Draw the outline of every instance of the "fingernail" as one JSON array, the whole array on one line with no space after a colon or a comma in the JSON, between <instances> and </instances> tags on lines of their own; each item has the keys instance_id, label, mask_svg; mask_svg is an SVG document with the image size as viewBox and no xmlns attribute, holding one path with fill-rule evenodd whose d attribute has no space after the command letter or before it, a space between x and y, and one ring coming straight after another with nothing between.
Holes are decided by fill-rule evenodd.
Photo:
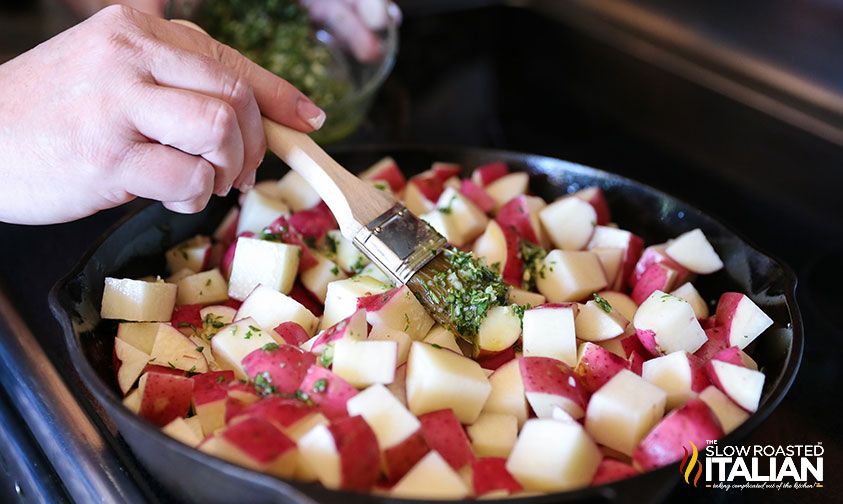
<instances>
[{"instance_id":1,"label":"fingernail","mask_svg":"<svg viewBox=\"0 0 843 504\"><path fill-rule=\"evenodd\" d=\"M252 172L243 183L240 188L241 192L246 192L250 190L254 187L256 180L256 172Z\"/></svg>"},{"instance_id":2,"label":"fingernail","mask_svg":"<svg viewBox=\"0 0 843 504\"><path fill-rule=\"evenodd\" d=\"M317 130L322 126L326 118L325 112L310 101L301 97L297 103L296 110L299 117Z\"/></svg>"},{"instance_id":3,"label":"fingernail","mask_svg":"<svg viewBox=\"0 0 843 504\"><path fill-rule=\"evenodd\" d=\"M223 197L229 194L230 191L232 187L232 184L229 184L228 186L221 190L216 193L216 195Z\"/></svg>"}]
</instances>

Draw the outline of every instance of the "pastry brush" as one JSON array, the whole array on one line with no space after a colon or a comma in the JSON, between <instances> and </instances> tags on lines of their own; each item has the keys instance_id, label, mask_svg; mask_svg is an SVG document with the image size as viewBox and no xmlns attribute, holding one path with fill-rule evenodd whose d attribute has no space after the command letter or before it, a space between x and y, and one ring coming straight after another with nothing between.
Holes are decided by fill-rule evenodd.
<instances>
[{"instance_id":1,"label":"pastry brush","mask_svg":"<svg viewBox=\"0 0 843 504\"><path fill-rule=\"evenodd\" d=\"M352 241L359 250L398 284L406 284L436 321L474 345L478 327L490 308L507 303L508 288L499 275L469 254L455 249L430 225L414 216L406 207L391 196L354 176L333 159L307 135L264 118L263 123L268 147L296 172L303 177L325 202L335 216L343 236Z\"/></svg>"}]
</instances>

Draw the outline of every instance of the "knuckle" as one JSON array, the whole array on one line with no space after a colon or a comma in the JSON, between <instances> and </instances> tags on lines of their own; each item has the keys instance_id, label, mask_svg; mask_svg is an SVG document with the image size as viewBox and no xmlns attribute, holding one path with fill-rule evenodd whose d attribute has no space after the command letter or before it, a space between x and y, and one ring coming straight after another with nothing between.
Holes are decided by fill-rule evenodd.
<instances>
[{"instance_id":1,"label":"knuckle","mask_svg":"<svg viewBox=\"0 0 843 504\"><path fill-rule=\"evenodd\" d=\"M186 199L194 199L201 198L210 194L212 190L214 181L214 170L210 163L203 158L198 158L193 168L193 175L186 194Z\"/></svg>"},{"instance_id":2,"label":"knuckle","mask_svg":"<svg viewBox=\"0 0 843 504\"><path fill-rule=\"evenodd\" d=\"M212 119L210 123L211 130L210 135L210 139L213 143L218 144L222 143L232 135L238 127L237 116L232 106L225 102L221 101L213 101L212 109L211 113Z\"/></svg>"}]
</instances>

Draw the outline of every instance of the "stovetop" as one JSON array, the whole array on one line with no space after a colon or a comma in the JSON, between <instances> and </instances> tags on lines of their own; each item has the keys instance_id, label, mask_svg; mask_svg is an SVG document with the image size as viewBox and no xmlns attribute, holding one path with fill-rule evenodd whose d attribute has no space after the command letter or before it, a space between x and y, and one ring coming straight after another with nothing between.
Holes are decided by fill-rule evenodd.
<instances>
[{"instance_id":1,"label":"stovetop","mask_svg":"<svg viewBox=\"0 0 843 504\"><path fill-rule=\"evenodd\" d=\"M843 357L843 333L835 319L842 301L838 282L843 281L843 213L838 192L843 185L843 148L830 142L657 67L558 21L527 10L505 7L488 7L475 10L406 17L402 30L400 56L365 125L344 143L399 143L485 146L544 154L600 168L645 182L691 203L738 230L746 239L792 266L800 281L797 294L805 325L806 343L802 366L790 393L770 418L745 441L749 444L824 444L827 469L837 467L843 446L836 427L843 409L832 391L843 382L839 363ZM0 224L0 285L59 370L71 369L61 349L60 332L47 307L46 292L80 258L89 244L134 205L127 205L69 224L33 227ZM66 499L65 483L56 477L6 395L0 392L0 414L11 451L30 462L29 474L43 486L41 494ZM810 491L724 492L677 486L668 500L693 502L829 502L843 500L843 492L830 481L825 488ZM0 499L18 497L14 480L0 476ZM0 466L15 476L13 464L0 456ZM151 498L168 499L153 485ZM84 402L77 385L71 379L69 385Z\"/></svg>"}]
</instances>

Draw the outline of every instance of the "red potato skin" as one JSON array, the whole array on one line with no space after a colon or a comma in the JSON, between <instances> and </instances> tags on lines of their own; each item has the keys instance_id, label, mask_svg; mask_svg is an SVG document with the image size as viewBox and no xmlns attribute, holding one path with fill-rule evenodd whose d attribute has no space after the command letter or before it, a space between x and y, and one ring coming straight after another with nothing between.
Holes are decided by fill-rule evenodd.
<instances>
[{"instance_id":1,"label":"red potato skin","mask_svg":"<svg viewBox=\"0 0 843 504\"><path fill-rule=\"evenodd\" d=\"M308 340L309 338L306 331L302 327L302 326L295 322L290 321L288 322L283 322L277 326L274 330L286 343L297 347Z\"/></svg>"},{"instance_id":2,"label":"red potato skin","mask_svg":"<svg viewBox=\"0 0 843 504\"><path fill-rule=\"evenodd\" d=\"M309 406L301 400L278 396L269 396L257 401L242 410L238 417L258 417L267 419L274 424L277 428L282 429L292 426L297 422L306 417L317 412L317 408L313 406Z\"/></svg>"},{"instance_id":3,"label":"red potato skin","mask_svg":"<svg viewBox=\"0 0 843 504\"><path fill-rule=\"evenodd\" d=\"M601 387L607 382L616 374L622 370L630 368L630 362L593 343L586 343L586 348L575 370L583 386L588 393L593 393Z\"/></svg>"},{"instance_id":4,"label":"red potato skin","mask_svg":"<svg viewBox=\"0 0 843 504\"><path fill-rule=\"evenodd\" d=\"M222 305L233 308L234 310L238 310L242 304L242 301L237 300L232 298L230 298Z\"/></svg>"},{"instance_id":5,"label":"red potato skin","mask_svg":"<svg viewBox=\"0 0 843 504\"><path fill-rule=\"evenodd\" d=\"M573 401L585 410L589 395L572 369L566 364L556 359L545 357L519 357L518 361L525 392L535 392L561 395Z\"/></svg>"},{"instance_id":6,"label":"red potato skin","mask_svg":"<svg viewBox=\"0 0 843 504\"><path fill-rule=\"evenodd\" d=\"M313 343L312 348L313 352L322 353L324 345L346 337L350 329L352 320L356 317L366 317L366 310L361 308L356 311L355 313L323 331ZM359 299L358 301L358 307L360 306Z\"/></svg>"},{"instance_id":7,"label":"red potato skin","mask_svg":"<svg viewBox=\"0 0 843 504\"><path fill-rule=\"evenodd\" d=\"M402 478L420 460L431 450L425 441L421 428L398 444L388 449L384 450L381 457L381 461L385 476L389 482L396 482Z\"/></svg>"},{"instance_id":8,"label":"red potato skin","mask_svg":"<svg viewBox=\"0 0 843 504\"><path fill-rule=\"evenodd\" d=\"M716 327L716 320L714 316L710 316L710 317L699 319L698 320L701 326L704 330L712 329Z\"/></svg>"},{"instance_id":9,"label":"red potato skin","mask_svg":"<svg viewBox=\"0 0 843 504\"><path fill-rule=\"evenodd\" d=\"M705 365L705 370L712 384L714 384L719 390L736 404L739 404L728 393L721 380L717 373L716 373L712 364L713 359L708 361ZM744 367L742 362L738 366ZM745 410L750 413L754 413L751 411Z\"/></svg>"},{"instance_id":10,"label":"red potato skin","mask_svg":"<svg viewBox=\"0 0 843 504\"><path fill-rule=\"evenodd\" d=\"M643 363L648 359L637 351L633 351L629 358L630 366L630 370L640 376L642 375Z\"/></svg>"},{"instance_id":11,"label":"red potato skin","mask_svg":"<svg viewBox=\"0 0 843 504\"><path fill-rule=\"evenodd\" d=\"M358 390L323 366L310 366L301 384L301 390L305 391L314 404L320 407L321 412L331 421L348 417L346 402L357 394ZM318 391L319 387L315 387L316 382L325 379L325 391Z\"/></svg>"},{"instance_id":12,"label":"red potato skin","mask_svg":"<svg viewBox=\"0 0 843 504\"><path fill-rule=\"evenodd\" d=\"M332 435L340 458L341 478L340 488L344 490L368 491L377 480L380 470L380 457L378 444L374 432L361 416L354 416L338 420L329 425L328 428Z\"/></svg>"},{"instance_id":13,"label":"red potato skin","mask_svg":"<svg viewBox=\"0 0 843 504\"><path fill-rule=\"evenodd\" d=\"M213 371L195 375L191 379L193 382L193 401L194 407L220 400L224 400L228 395L228 384L234 380L234 372L229 370L222 371Z\"/></svg>"},{"instance_id":14,"label":"red potato skin","mask_svg":"<svg viewBox=\"0 0 843 504\"><path fill-rule=\"evenodd\" d=\"M746 367L741 354L741 349L735 345L724 349L712 356L710 360L718 360L742 367Z\"/></svg>"},{"instance_id":15,"label":"red potato skin","mask_svg":"<svg viewBox=\"0 0 843 504\"><path fill-rule=\"evenodd\" d=\"M444 190L444 179L440 179L431 172L425 172L413 177L408 182L408 184L414 184L422 195L430 202L435 203L441 195Z\"/></svg>"},{"instance_id":16,"label":"red potato skin","mask_svg":"<svg viewBox=\"0 0 843 504\"><path fill-rule=\"evenodd\" d=\"M299 265L298 269L299 273L306 271L318 264L318 261L310 249L306 244L302 236L291 224L285 216L281 216L270 224L268 228L271 233L279 235L283 243L298 246L301 252L299 260Z\"/></svg>"},{"instance_id":17,"label":"red potato skin","mask_svg":"<svg viewBox=\"0 0 843 504\"><path fill-rule=\"evenodd\" d=\"M666 292L670 291L673 285L676 274L675 270L661 263L654 263L648 267L640 277L633 288L630 296L636 304L640 306L654 291L658 290Z\"/></svg>"},{"instance_id":18,"label":"red potato skin","mask_svg":"<svg viewBox=\"0 0 843 504\"><path fill-rule=\"evenodd\" d=\"M397 193L403 189L406 185L406 179L398 166L394 163L389 164L384 166L376 172L368 174L364 179L371 181L382 181L387 183L393 193Z\"/></svg>"},{"instance_id":19,"label":"red potato skin","mask_svg":"<svg viewBox=\"0 0 843 504\"><path fill-rule=\"evenodd\" d=\"M213 235L219 237L219 241L227 246L231 244L236 237L236 231L239 219L240 211L236 206L234 209L234 217L230 221L227 226L223 229L218 228Z\"/></svg>"},{"instance_id":20,"label":"red potato skin","mask_svg":"<svg viewBox=\"0 0 843 504\"><path fill-rule=\"evenodd\" d=\"M382 293L375 294L358 298L357 303L357 310L363 309L367 312L375 312L381 309L388 304L391 299L401 290L401 287L397 287Z\"/></svg>"},{"instance_id":21,"label":"red potato skin","mask_svg":"<svg viewBox=\"0 0 843 504\"><path fill-rule=\"evenodd\" d=\"M691 447L688 443L692 442L700 449L706 446L708 440L716 440L723 436L723 431L717 418L705 402L699 399L692 399L683 406L670 413L662 419L641 442L632 455L633 463L643 471L647 471L662 467L682 459L685 453L683 446L690 451Z\"/></svg>"},{"instance_id":22,"label":"red potato skin","mask_svg":"<svg viewBox=\"0 0 843 504\"><path fill-rule=\"evenodd\" d=\"M622 348L628 359L633 352L637 352L642 355L646 355L648 352L644 347L641 342L636 333L636 335L630 335L624 338L620 341Z\"/></svg>"},{"instance_id":23,"label":"red potato skin","mask_svg":"<svg viewBox=\"0 0 843 504\"><path fill-rule=\"evenodd\" d=\"M692 354L686 352L686 356L691 370L691 390L698 393L703 390L711 384L711 382L707 374L705 366L706 362Z\"/></svg>"},{"instance_id":24,"label":"red potato skin","mask_svg":"<svg viewBox=\"0 0 843 504\"><path fill-rule=\"evenodd\" d=\"M490 357L477 361L483 369L495 370L515 358L516 354L515 345L514 345Z\"/></svg>"},{"instance_id":25,"label":"red potato skin","mask_svg":"<svg viewBox=\"0 0 843 504\"><path fill-rule=\"evenodd\" d=\"M622 259L621 270L614 286L614 290L623 291L632 286L629 280L634 271L635 266L642 253L644 239L630 232L630 237Z\"/></svg>"},{"instance_id":26,"label":"red potato skin","mask_svg":"<svg viewBox=\"0 0 843 504\"><path fill-rule=\"evenodd\" d=\"M460 188L460 192L469 199L483 212L488 213L494 209L496 204L494 199L480 186L476 184L469 179L463 179Z\"/></svg>"},{"instance_id":27,"label":"red potato skin","mask_svg":"<svg viewBox=\"0 0 843 504\"><path fill-rule=\"evenodd\" d=\"M454 470L459 470L471 461L474 456L464 429L451 409L444 409L431 412L418 416L421 426L422 434L427 445L432 449L437 451Z\"/></svg>"},{"instance_id":28,"label":"red potato skin","mask_svg":"<svg viewBox=\"0 0 843 504\"><path fill-rule=\"evenodd\" d=\"M190 406L193 390L193 381L186 377L169 374L152 372L147 374L146 382L138 414L160 427L164 426L177 417L185 417L188 413Z\"/></svg>"},{"instance_id":29,"label":"red potato skin","mask_svg":"<svg viewBox=\"0 0 843 504\"><path fill-rule=\"evenodd\" d=\"M508 166L503 162L496 162L476 167L472 174L472 180L482 187L486 186L510 173Z\"/></svg>"},{"instance_id":30,"label":"red potato skin","mask_svg":"<svg viewBox=\"0 0 843 504\"><path fill-rule=\"evenodd\" d=\"M518 237L535 245L539 245L538 233L533 227L531 219L526 195L520 195L513 198L503 205L496 215L495 219L502 228L507 228L515 232Z\"/></svg>"},{"instance_id":31,"label":"red potato skin","mask_svg":"<svg viewBox=\"0 0 843 504\"><path fill-rule=\"evenodd\" d=\"M523 488L512 476L506 469L505 465L507 459L498 457L485 457L476 459L472 461L472 478L475 495L480 496L495 490L505 490L510 494L520 492Z\"/></svg>"},{"instance_id":32,"label":"red potato skin","mask_svg":"<svg viewBox=\"0 0 843 504\"><path fill-rule=\"evenodd\" d=\"M316 363L316 356L295 346L287 344L268 351L261 349L255 350L244 357L242 363L250 379L254 381L257 375L264 373L268 373L272 385L277 388L279 393L296 393L308 369Z\"/></svg>"},{"instance_id":33,"label":"red potato skin","mask_svg":"<svg viewBox=\"0 0 843 504\"><path fill-rule=\"evenodd\" d=\"M502 279L507 283L514 286L520 287L523 280L523 261L521 257L518 236L515 231L507 227L500 226L505 240L507 251L507 257L502 274Z\"/></svg>"},{"instance_id":34,"label":"red potato skin","mask_svg":"<svg viewBox=\"0 0 843 504\"><path fill-rule=\"evenodd\" d=\"M221 265L222 258L227 248L227 244L219 242L212 245L207 252L204 260L202 269L205 271L215 268L219 268Z\"/></svg>"},{"instance_id":35,"label":"red potato skin","mask_svg":"<svg viewBox=\"0 0 843 504\"><path fill-rule=\"evenodd\" d=\"M650 246L645 249L636 263L628 280L628 285L634 288L641 277L649 267L655 264L662 264L670 268L676 272L676 276L674 281L675 285L680 285L692 278L691 272L677 263L664 253L664 247L656 246Z\"/></svg>"},{"instance_id":36,"label":"red potato skin","mask_svg":"<svg viewBox=\"0 0 843 504\"><path fill-rule=\"evenodd\" d=\"M226 427L220 434L224 439L260 463L265 465L270 463L288 451L295 448L296 444L268 420L257 416L253 416Z\"/></svg>"},{"instance_id":37,"label":"red potato skin","mask_svg":"<svg viewBox=\"0 0 843 504\"><path fill-rule=\"evenodd\" d=\"M723 350L727 349L729 346L728 334L722 327L714 327L712 328L704 329L708 340L693 354L703 361L707 361Z\"/></svg>"},{"instance_id":38,"label":"red potato skin","mask_svg":"<svg viewBox=\"0 0 843 504\"><path fill-rule=\"evenodd\" d=\"M716 325L723 328L726 335L727 341L731 341L732 324L739 304L746 296L744 294L733 292L727 292L722 294L718 301L714 316Z\"/></svg>"},{"instance_id":39,"label":"red potato skin","mask_svg":"<svg viewBox=\"0 0 843 504\"><path fill-rule=\"evenodd\" d=\"M203 326L202 318L199 311L203 308L201 304L191 304L189 305L178 305L174 307L171 317L171 325L179 330L188 334L193 334L193 327L201 330Z\"/></svg>"},{"instance_id":40,"label":"red potato skin","mask_svg":"<svg viewBox=\"0 0 843 504\"><path fill-rule=\"evenodd\" d=\"M583 189L573 194L575 196L591 204L595 211L597 216L596 225L607 225L611 221L609 208L603 192L601 188L597 186L587 188Z\"/></svg>"},{"instance_id":41,"label":"red potato skin","mask_svg":"<svg viewBox=\"0 0 843 504\"><path fill-rule=\"evenodd\" d=\"M616 459L604 457L599 464L596 472L591 484L591 486L597 486L617 481L640 474L640 472L631 465Z\"/></svg>"},{"instance_id":42,"label":"red potato skin","mask_svg":"<svg viewBox=\"0 0 843 504\"><path fill-rule=\"evenodd\" d=\"M461 165L453 163L435 162L429 171L439 180L444 183L449 179L453 177L458 177L462 174L462 169Z\"/></svg>"},{"instance_id":43,"label":"red potato skin","mask_svg":"<svg viewBox=\"0 0 843 504\"><path fill-rule=\"evenodd\" d=\"M235 255L237 243L240 237L255 237L254 233L249 231L245 231L234 239L223 255L221 266L221 271L225 278L229 278L231 273L231 268Z\"/></svg>"},{"instance_id":44,"label":"red potato skin","mask_svg":"<svg viewBox=\"0 0 843 504\"><path fill-rule=\"evenodd\" d=\"M652 330L646 330L636 329L636 335L644 350L651 356L657 356L662 354L659 352L657 344L655 340L655 332Z\"/></svg>"},{"instance_id":45,"label":"red potato skin","mask_svg":"<svg viewBox=\"0 0 843 504\"><path fill-rule=\"evenodd\" d=\"M319 201L321 202L311 208L297 212L291 215L289 221L293 228L301 234L306 239L310 237L316 240L322 239L329 230L338 229L338 225L332 213L324 201Z\"/></svg>"},{"instance_id":46,"label":"red potato skin","mask_svg":"<svg viewBox=\"0 0 843 504\"><path fill-rule=\"evenodd\" d=\"M315 297L297 280L294 284L289 296L301 304L315 316L320 317L323 313L323 304Z\"/></svg>"},{"instance_id":47,"label":"red potato skin","mask_svg":"<svg viewBox=\"0 0 843 504\"><path fill-rule=\"evenodd\" d=\"M228 396L225 401L225 416L224 421L226 425L229 424L232 419L240 416L243 412L249 405L247 402Z\"/></svg>"},{"instance_id":48,"label":"red potato skin","mask_svg":"<svg viewBox=\"0 0 843 504\"><path fill-rule=\"evenodd\" d=\"M143 372L146 373L155 373L183 377L187 375L186 371L172 368L166 365L147 364Z\"/></svg>"}]
</instances>

